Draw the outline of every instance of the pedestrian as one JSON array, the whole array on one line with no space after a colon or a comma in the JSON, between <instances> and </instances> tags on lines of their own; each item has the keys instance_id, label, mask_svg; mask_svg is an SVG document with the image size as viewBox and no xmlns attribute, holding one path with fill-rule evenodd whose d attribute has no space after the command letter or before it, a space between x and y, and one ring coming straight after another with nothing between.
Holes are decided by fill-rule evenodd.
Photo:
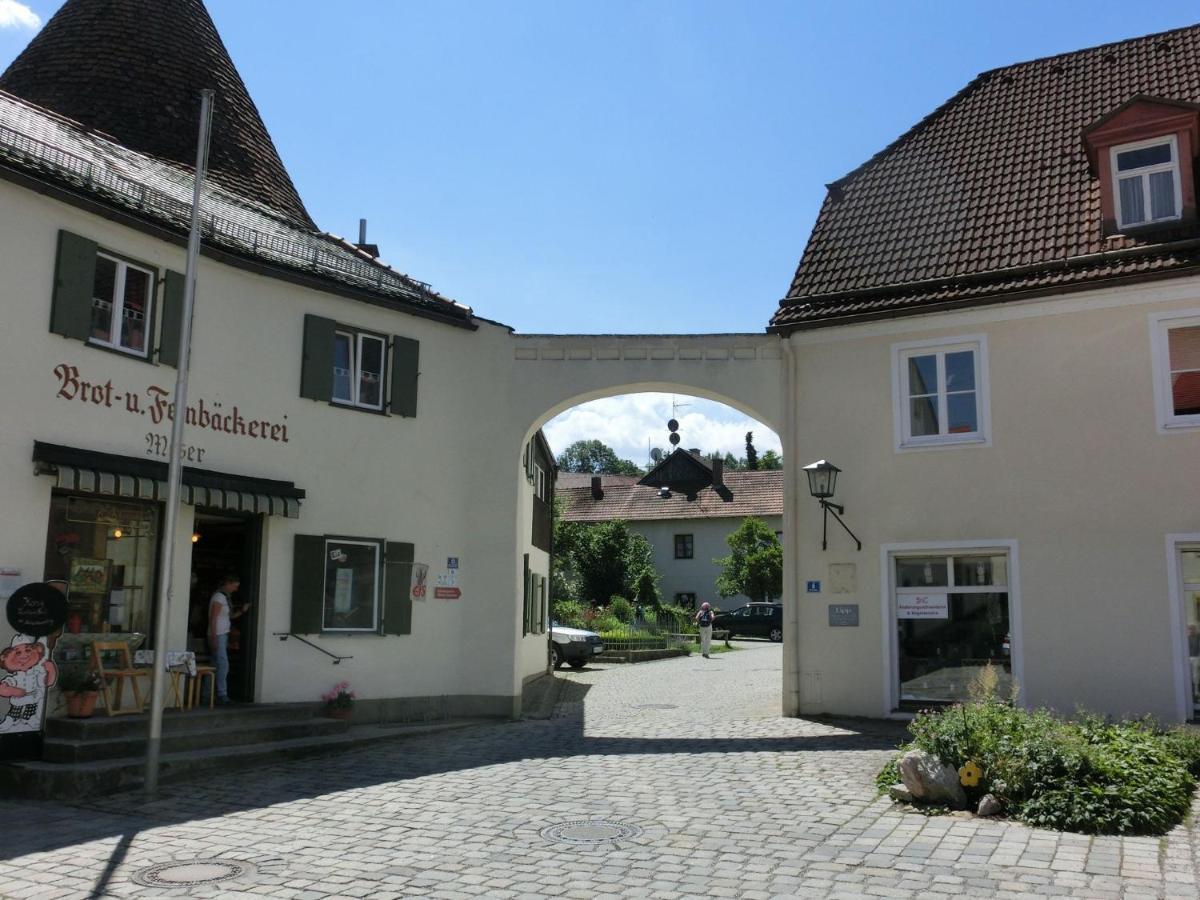
<instances>
[{"instance_id":1,"label":"pedestrian","mask_svg":"<svg viewBox=\"0 0 1200 900\"><path fill-rule=\"evenodd\" d=\"M701 652L704 658L710 658L710 653L714 615L708 602L703 602L694 619L699 628Z\"/></svg>"},{"instance_id":2,"label":"pedestrian","mask_svg":"<svg viewBox=\"0 0 1200 900\"><path fill-rule=\"evenodd\" d=\"M227 683L229 667L228 644L231 620L241 616L249 609L249 604L244 604L234 611L231 605L231 596L240 586L240 576L231 573L224 576L219 586L210 599L208 637L215 665L215 684L216 702L221 705L227 705L231 702L227 692Z\"/></svg>"}]
</instances>

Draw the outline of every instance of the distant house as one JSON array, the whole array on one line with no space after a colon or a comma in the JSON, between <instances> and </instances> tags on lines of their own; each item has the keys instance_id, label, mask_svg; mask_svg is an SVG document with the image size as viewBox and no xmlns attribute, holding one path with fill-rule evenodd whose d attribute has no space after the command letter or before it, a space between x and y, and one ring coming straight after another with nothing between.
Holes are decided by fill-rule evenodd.
<instances>
[{"instance_id":1,"label":"distant house","mask_svg":"<svg viewBox=\"0 0 1200 900\"><path fill-rule=\"evenodd\" d=\"M726 539L748 515L759 517L775 532L781 535L783 503L783 471L748 471L726 473L723 478L727 493L708 489L701 491L693 502L679 493L663 500L654 489L639 485L637 476L593 476L588 474L559 473L556 489L563 502L564 521L591 523L622 519L650 542L654 551L654 564L661 577L660 588L665 601L691 608L706 600L718 601L715 583L721 567L713 561L730 553ZM739 597L723 601L724 606L735 605L749 598Z\"/></svg>"}]
</instances>

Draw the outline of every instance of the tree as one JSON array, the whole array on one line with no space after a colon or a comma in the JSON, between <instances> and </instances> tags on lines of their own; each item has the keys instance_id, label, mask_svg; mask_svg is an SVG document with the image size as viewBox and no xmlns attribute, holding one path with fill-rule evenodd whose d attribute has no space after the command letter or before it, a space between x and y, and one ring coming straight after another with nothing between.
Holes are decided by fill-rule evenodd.
<instances>
[{"instance_id":1,"label":"tree","mask_svg":"<svg viewBox=\"0 0 1200 900\"><path fill-rule=\"evenodd\" d=\"M598 440L578 440L565 449L556 460L559 470L566 472L616 475L640 475L644 474L641 468L631 461L619 458L613 449Z\"/></svg>"},{"instance_id":2,"label":"tree","mask_svg":"<svg viewBox=\"0 0 1200 900\"><path fill-rule=\"evenodd\" d=\"M746 468L744 460L739 459L733 456L732 452L726 452L723 461L723 467L725 471L742 471Z\"/></svg>"},{"instance_id":3,"label":"tree","mask_svg":"<svg viewBox=\"0 0 1200 900\"><path fill-rule=\"evenodd\" d=\"M713 560L723 568L715 581L720 597L744 595L755 601L771 600L782 596L782 547L774 532L760 519L748 516L738 528L725 538L732 552L729 556Z\"/></svg>"},{"instance_id":4,"label":"tree","mask_svg":"<svg viewBox=\"0 0 1200 900\"><path fill-rule=\"evenodd\" d=\"M758 470L759 466L758 454L753 444L753 432L747 432L745 440L746 446L745 469L752 471Z\"/></svg>"},{"instance_id":5,"label":"tree","mask_svg":"<svg viewBox=\"0 0 1200 900\"><path fill-rule=\"evenodd\" d=\"M763 454L758 463L759 470L781 470L783 466L783 459L772 449L767 449Z\"/></svg>"},{"instance_id":6,"label":"tree","mask_svg":"<svg viewBox=\"0 0 1200 900\"><path fill-rule=\"evenodd\" d=\"M555 548L552 590L556 596L584 601L596 605L606 604L614 595L653 604L658 598L658 575L653 564L653 548L645 537L630 530L622 519L593 524L570 523L557 520L555 531Z\"/></svg>"}]
</instances>

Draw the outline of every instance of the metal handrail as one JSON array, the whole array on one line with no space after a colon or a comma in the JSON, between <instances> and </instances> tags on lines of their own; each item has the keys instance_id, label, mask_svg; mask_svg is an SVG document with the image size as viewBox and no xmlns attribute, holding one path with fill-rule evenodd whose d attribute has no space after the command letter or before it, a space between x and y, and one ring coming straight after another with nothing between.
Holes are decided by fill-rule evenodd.
<instances>
[{"instance_id":1,"label":"metal handrail","mask_svg":"<svg viewBox=\"0 0 1200 900\"><path fill-rule=\"evenodd\" d=\"M343 660L352 659L352 656L340 656L332 653L316 644L297 634L290 632L277 632L272 635L278 637L282 641L287 641L289 637L293 637L316 650L332 658L332 664L337 665Z\"/></svg>"}]
</instances>

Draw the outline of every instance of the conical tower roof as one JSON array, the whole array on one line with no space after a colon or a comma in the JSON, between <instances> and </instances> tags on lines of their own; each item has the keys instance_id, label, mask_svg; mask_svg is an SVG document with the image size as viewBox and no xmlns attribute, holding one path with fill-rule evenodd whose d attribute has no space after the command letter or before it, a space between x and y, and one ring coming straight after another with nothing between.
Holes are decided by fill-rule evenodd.
<instances>
[{"instance_id":1,"label":"conical tower roof","mask_svg":"<svg viewBox=\"0 0 1200 900\"><path fill-rule=\"evenodd\" d=\"M200 90L210 88L217 92L210 158L210 175L228 188L266 205L297 225L315 229L248 92L201 0L68 0L0 78L0 89L110 135L129 148L190 166L194 166Z\"/></svg>"}]
</instances>

